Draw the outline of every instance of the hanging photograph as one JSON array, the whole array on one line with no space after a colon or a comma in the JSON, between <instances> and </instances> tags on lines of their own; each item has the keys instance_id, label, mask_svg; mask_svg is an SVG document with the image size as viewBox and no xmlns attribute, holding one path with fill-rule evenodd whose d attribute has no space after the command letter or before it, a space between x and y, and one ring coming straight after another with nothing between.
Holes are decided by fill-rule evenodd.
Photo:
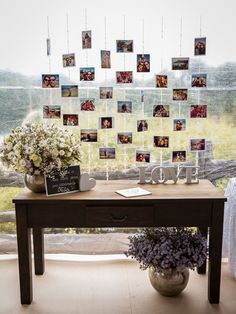
<instances>
[{"instance_id":1,"label":"hanging photograph","mask_svg":"<svg viewBox=\"0 0 236 314\"><path fill-rule=\"evenodd\" d=\"M95 111L95 98L81 98L80 101L80 107L81 111Z\"/></svg>"},{"instance_id":2,"label":"hanging photograph","mask_svg":"<svg viewBox=\"0 0 236 314\"><path fill-rule=\"evenodd\" d=\"M137 120L137 132L141 132L149 130L148 129L148 124L147 120Z\"/></svg>"},{"instance_id":3,"label":"hanging photograph","mask_svg":"<svg viewBox=\"0 0 236 314\"><path fill-rule=\"evenodd\" d=\"M42 88L59 88L59 75L57 74L42 74Z\"/></svg>"},{"instance_id":4,"label":"hanging photograph","mask_svg":"<svg viewBox=\"0 0 236 314\"><path fill-rule=\"evenodd\" d=\"M173 100L180 101L186 101L187 99L188 93L188 89L173 89Z\"/></svg>"},{"instance_id":5,"label":"hanging photograph","mask_svg":"<svg viewBox=\"0 0 236 314\"><path fill-rule=\"evenodd\" d=\"M136 153L136 162L144 162L149 163L150 161L150 152L148 151L141 150L137 150Z\"/></svg>"},{"instance_id":6,"label":"hanging photograph","mask_svg":"<svg viewBox=\"0 0 236 314\"><path fill-rule=\"evenodd\" d=\"M207 118L207 105L191 105L190 112L190 118Z\"/></svg>"},{"instance_id":7,"label":"hanging photograph","mask_svg":"<svg viewBox=\"0 0 236 314\"><path fill-rule=\"evenodd\" d=\"M137 54L137 72L150 72L150 54Z\"/></svg>"},{"instance_id":8,"label":"hanging photograph","mask_svg":"<svg viewBox=\"0 0 236 314\"><path fill-rule=\"evenodd\" d=\"M207 85L207 74L192 74L192 78L191 85L193 87L206 87Z\"/></svg>"},{"instance_id":9,"label":"hanging photograph","mask_svg":"<svg viewBox=\"0 0 236 314\"><path fill-rule=\"evenodd\" d=\"M188 70L189 66L189 58L183 57L179 57L177 58L172 58L172 70Z\"/></svg>"},{"instance_id":10,"label":"hanging photograph","mask_svg":"<svg viewBox=\"0 0 236 314\"><path fill-rule=\"evenodd\" d=\"M80 70L80 81L93 81L95 78L95 68L93 67L81 67Z\"/></svg>"},{"instance_id":11,"label":"hanging photograph","mask_svg":"<svg viewBox=\"0 0 236 314\"><path fill-rule=\"evenodd\" d=\"M120 113L132 113L132 101L117 101L117 112Z\"/></svg>"},{"instance_id":12,"label":"hanging photograph","mask_svg":"<svg viewBox=\"0 0 236 314\"><path fill-rule=\"evenodd\" d=\"M190 139L190 151L194 152L201 151L205 151L205 145L206 147L205 139Z\"/></svg>"},{"instance_id":13,"label":"hanging photograph","mask_svg":"<svg viewBox=\"0 0 236 314\"><path fill-rule=\"evenodd\" d=\"M78 126L79 122L78 114L63 114L63 125L66 126Z\"/></svg>"},{"instance_id":14,"label":"hanging photograph","mask_svg":"<svg viewBox=\"0 0 236 314\"><path fill-rule=\"evenodd\" d=\"M156 87L159 88L167 88L168 86L168 76L166 75L156 75Z\"/></svg>"},{"instance_id":15,"label":"hanging photograph","mask_svg":"<svg viewBox=\"0 0 236 314\"><path fill-rule=\"evenodd\" d=\"M121 132L117 134L117 143L120 144L132 144L132 132Z\"/></svg>"},{"instance_id":16,"label":"hanging photograph","mask_svg":"<svg viewBox=\"0 0 236 314\"><path fill-rule=\"evenodd\" d=\"M44 105L43 108L43 118L46 119L59 119L61 116L61 107L56 105Z\"/></svg>"},{"instance_id":17,"label":"hanging photograph","mask_svg":"<svg viewBox=\"0 0 236 314\"><path fill-rule=\"evenodd\" d=\"M167 119L170 115L170 106L168 105L154 105L153 108L153 117L159 117L163 118L167 117Z\"/></svg>"},{"instance_id":18,"label":"hanging photograph","mask_svg":"<svg viewBox=\"0 0 236 314\"><path fill-rule=\"evenodd\" d=\"M104 69L111 68L111 59L110 55L111 55L109 50L101 50L101 68L106 68Z\"/></svg>"},{"instance_id":19,"label":"hanging photograph","mask_svg":"<svg viewBox=\"0 0 236 314\"><path fill-rule=\"evenodd\" d=\"M61 96L64 97L78 97L78 85L61 85Z\"/></svg>"},{"instance_id":20,"label":"hanging photograph","mask_svg":"<svg viewBox=\"0 0 236 314\"><path fill-rule=\"evenodd\" d=\"M126 53L133 52L133 40L116 40L116 52L121 53Z\"/></svg>"},{"instance_id":21,"label":"hanging photograph","mask_svg":"<svg viewBox=\"0 0 236 314\"><path fill-rule=\"evenodd\" d=\"M108 147L104 147L106 148L99 148L99 158L102 159L115 159L116 157L116 149L114 148Z\"/></svg>"},{"instance_id":22,"label":"hanging photograph","mask_svg":"<svg viewBox=\"0 0 236 314\"><path fill-rule=\"evenodd\" d=\"M107 129L114 128L114 117L100 117L99 120L99 128L102 129Z\"/></svg>"},{"instance_id":23,"label":"hanging photograph","mask_svg":"<svg viewBox=\"0 0 236 314\"><path fill-rule=\"evenodd\" d=\"M100 99L112 99L113 97L113 87L101 87L99 88L100 94Z\"/></svg>"},{"instance_id":24,"label":"hanging photograph","mask_svg":"<svg viewBox=\"0 0 236 314\"><path fill-rule=\"evenodd\" d=\"M133 83L133 72L131 71L117 71L116 74L116 83L118 84Z\"/></svg>"},{"instance_id":25,"label":"hanging photograph","mask_svg":"<svg viewBox=\"0 0 236 314\"><path fill-rule=\"evenodd\" d=\"M47 38L46 40L47 52L47 56L50 56L51 54L51 43L50 38Z\"/></svg>"},{"instance_id":26,"label":"hanging photograph","mask_svg":"<svg viewBox=\"0 0 236 314\"><path fill-rule=\"evenodd\" d=\"M72 67L76 65L75 62L75 54L73 53L69 53L71 54L64 54L62 55L63 63L63 67Z\"/></svg>"},{"instance_id":27,"label":"hanging photograph","mask_svg":"<svg viewBox=\"0 0 236 314\"><path fill-rule=\"evenodd\" d=\"M194 55L197 56L202 55L206 55L206 37L201 37L199 38L195 38L194 41Z\"/></svg>"},{"instance_id":28,"label":"hanging photograph","mask_svg":"<svg viewBox=\"0 0 236 314\"><path fill-rule=\"evenodd\" d=\"M97 142L97 129L81 129L81 133L80 131L81 137L81 142Z\"/></svg>"},{"instance_id":29,"label":"hanging photograph","mask_svg":"<svg viewBox=\"0 0 236 314\"><path fill-rule=\"evenodd\" d=\"M186 119L173 119L173 130L176 131L185 131L186 129Z\"/></svg>"},{"instance_id":30,"label":"hanging photograph","mask_svg":"<svg viewBox=\"0 0 236 314\"><path fill-rule=\"evenodd\" d=\"M152 146L156 147L163 148L168 148L169 146L169 136L154 136L154 145Z\"/></svg>"},{"instance_id":31,"label":"hanging photograph","mask_svg":"<svg viewBox=\"0 0 236 314\"><path fill-rule=\"evenodd\" d=\"M176 162L180 163L182 162L186 162L186 151L172 151L172 162Z\"/></svg>"},{"instance_id":32,"label":"hanging photograph","mask_svg":"<svg viewBox=\"0 0 236 314\"><path fill-rule=\"evenodd\" d=\"M87 31L82 31L82 48L85 49L90 49L92 47L91 42L92 34L91 30Z\"/></svg>"}]
</instances>

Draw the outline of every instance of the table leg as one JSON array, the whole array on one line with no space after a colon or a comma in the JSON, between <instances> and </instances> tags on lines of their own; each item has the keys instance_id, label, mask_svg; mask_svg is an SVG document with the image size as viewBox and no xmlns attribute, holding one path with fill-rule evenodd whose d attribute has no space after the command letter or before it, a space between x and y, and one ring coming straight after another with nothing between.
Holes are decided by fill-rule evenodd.
<instances>
[{"instance_id":1,"label":"table leg","mask_svg":"<svg viewBox=\"0 0 236 314\"><path fill-rule=\"evenodd\" d=\"M34 254L34 258L35 274L37 275L41 275L43 274L45 269L44 256L44 245L43 228L40 228L36 227L38 228L33 228L33 240Z\"/></svg>"},{"instance_id":2,"label":"table leg","mask_svg":"<svg viewBox=\"0 0 236 314\"><path fill-rule=\"evenodd\" d=\"M204 264L203 264L199 267L197 269L198 274L205 274L206 272L206 262L205 260ZM207 238L208 227L204 227L200 226L198 228L201 234Z\"/></svg>"},{"instance_id":3,"label":"table leg","mask_svg":"<svg viewBox=\"0 0 236 314\"><path fill-rule=\"evenodd\" d=\"M16 216L17 238L18 252L19 274L20 284L21 304L30 304L33 298L32 279L32 267L31 244L31 229L27 227L27 206L20 204L16 204Z\"/></svg>"}]
</instances>

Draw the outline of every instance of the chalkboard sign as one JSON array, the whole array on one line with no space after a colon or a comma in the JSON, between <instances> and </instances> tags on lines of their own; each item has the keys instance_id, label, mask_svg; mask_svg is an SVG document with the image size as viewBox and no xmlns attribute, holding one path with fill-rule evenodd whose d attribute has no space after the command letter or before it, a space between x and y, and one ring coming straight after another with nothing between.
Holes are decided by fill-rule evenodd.
<instances>
[{"instance_id":1,"label":"chalkboard sign","mask_svg":"<svg viewBox=\"0 0 236 314\"><path fill-rule=\"evenodd\" d=\"M46 193L48 196L52 195L70 193L79 191L79 184L80 170L80 166L72 166L68 167L64 175L65 176L60 176L60 174L56 174L51 177L45 176Z\"/></svg>"}]
</instances>

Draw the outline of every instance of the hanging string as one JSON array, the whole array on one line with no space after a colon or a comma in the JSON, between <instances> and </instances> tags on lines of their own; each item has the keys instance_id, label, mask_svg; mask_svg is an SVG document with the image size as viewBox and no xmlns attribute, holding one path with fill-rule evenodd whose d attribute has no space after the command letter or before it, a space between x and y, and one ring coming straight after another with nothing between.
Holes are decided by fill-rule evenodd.
<instances>
[{"instance_id":1,"label":"hanging string","mask_svg":"<svg viewBox=\"0 0 236 314\"><path fill-rule=\"evenodd\" d=\"M163 47L164 33L164 19L162 15L161 24L161 35L162 47L161 62L161 74L163 70Z\"/></svg>"},{"instance_id":2,"label":"hanging string","mask_svg":"<svg viewBox=\"0 0 236 314\"><path fill-rule=\"evenodd\" d=\"M104 43L105 51L107 48L107 28L106 17L104 17ZM106 171L106 179L108 182L109 178L109 171L108 162L106 159L106 165L105 163ZM105 137L105 147L108 147L108 131L110 130L106 129L105 132L106 132ZM105 86L107 86L107 68L105 68ZM106 101L106 105L105 103L106 109L105 107L106 111L106 116L108 113L108 108L107 99Z\"/></svg>"},{"instance_id":3,"label":"hanging string","mask_svg":"<svg viewBox=\"0 0 236 314\"><path fill-rule=\"evenodd\" d=\"M85 31L89 30L86 28L88 27L87 24L87 7L85 10ZM87 48L85 54L86 58L86 62L84 63L86 63L86 67L88 67L88 51Z\"/></svg>"},{"instance_id":4,"label":"hanging string","mask_svg":"<svg viewBox=\"0 0 236 314\"><path fill-rule=\"evenodd\" d=\"M142 21L142 52L144 55L144 33L145 29L144 18ZM144 133L146 133L142 131L142 147L144 150L145 142L145 137ZM144 102L141 103L142 107L142 113L143 119L145 119L144 104ZM142 73L142 84L144 88L144 73Z\"/></svg>"},{"instance_id":5,"label":"hanging string","mask_svg":"<svg viewBox=\"0 0 236 314\"><path fill-rule=\"evenodd\" d=\"M124 14L123 19L123 38L125 41L126 32L125 31L126 23L126 19ZM123 55L124 60L123 58L123 60L124 72L126 67L125 64L126 66L125 61L125 52Z\"/></svg>"},{"instance_id":6,"label":"hanging string","mask_svg":"<svg viewBox=\"0 0 236 314\"><path fill-rule=\"evenodd\" d=\"M162 15L161 24L161 39L162 45L161 62L161 74L163 71L163 48L164 32L164 19ZM162 166L163 162L163 149L161 149L160 152L160 166ZM163 119L161 116L160 120L161 124L160 127L160 131L163 136ZM161 106L163 103L163 91L161 87L161 94L160 92L161 102ZM162 178L162 168L160 171L160 175Z\"/></svg>"},{"instance_id":7,"label":"hanging string","mask_svg":"<svg viewBox=\"0 0 236 314\"><path fill-rule=\"evenodd\" d=\"M69 54L70 49L69 42L69 18L67 13L66 18L67 32L67 53ZM70 78L70 67L68 67L68 68L69 80Z\"/></svg>"},{"instance_id":8,"label":"hanging string","mask_svg":"<svg viewBox=\"0 0 236 314\"><path fill-rule=\"evenodd\" d=\"M202 16L200 16L200 26L199 37L201 37L202 31Z\"/></svg>"},{"instance_id":9,"label":"hanging string","mask_svg":"<svg viewBox=\"0 0 236 314\"><path fill-rule=\"evenodd\" d=\"M182 16L180 19L180 57L182 54Z\"/></svg>"}]
</instances>

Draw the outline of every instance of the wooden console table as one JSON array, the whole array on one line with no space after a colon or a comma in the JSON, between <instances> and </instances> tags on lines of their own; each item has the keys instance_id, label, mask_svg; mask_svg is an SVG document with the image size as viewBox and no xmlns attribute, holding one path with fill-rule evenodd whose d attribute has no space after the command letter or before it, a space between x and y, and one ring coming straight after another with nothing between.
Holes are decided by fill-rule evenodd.
<instances>
[{"instance_id":1,"label":"wooden console table","mask_svg":"<svg viewBox=\"0 0 236 314\"><path fill-rule=\"evenodd\" d=\"M90 191L48 197L44 194L36 194L26 189L19 193L13 200L15 204L16 214L17 234L21 304L30 304L33 298L32 279L31 232L31 227L33 231L35 274L41 276L44 272L44 252L43 227L136 227L179 226L198 226L205 235L209 226L209 250L208 273L208 298L210 303L219 303L220 293L221 261L222 238L224 203L226 199L221 192L207 180L201 180L199 184L187 185L180 181L176 184L154 185L143 185L145 189L151 191L152 195L132 198L125 198L115 192L116 190L137 187L137 181L125 180L118 180L114 181L97 181L96 188ZM198 273L205 273L207 267L203 266L198 269Z\"/></svg>"}]
</instances>

